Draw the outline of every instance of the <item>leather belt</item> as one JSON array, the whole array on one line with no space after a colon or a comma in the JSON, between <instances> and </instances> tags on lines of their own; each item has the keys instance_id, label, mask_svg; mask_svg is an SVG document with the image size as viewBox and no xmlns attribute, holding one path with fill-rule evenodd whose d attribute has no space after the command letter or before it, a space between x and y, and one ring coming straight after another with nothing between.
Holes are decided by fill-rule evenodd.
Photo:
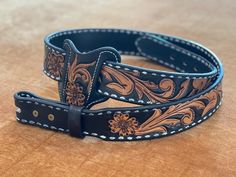
<instances>
[{"instance_id":1,"label":"leather belt","mask_svg":"<svg viewBox=\"0 0 236 177\"><path fill-rule=\"evenodd\" d=\"M175 134L196 126L210 117L221 105L222 94L221 83L223 76L223 69L221 63L215 54L208 49L197 43L176 37L161 34L119 29L80 29L52 33L45 38L45 52L44 73L51 78L58 81L58 85L61 102L41 98L29 92L21 91L15 94L16 115L18 122L34 125L48 129L70 133L73 136L82 138L86 135L93 136L106 140L139 140L156 138ZM121 54L144 57L156 63L173 69L178 72L168 72L137 67L121 63ZM107 108L95 110L90 109L93 105L104 101L110 98L136 104L136 107L127 107Z\"/></svg>"}]
</instances>

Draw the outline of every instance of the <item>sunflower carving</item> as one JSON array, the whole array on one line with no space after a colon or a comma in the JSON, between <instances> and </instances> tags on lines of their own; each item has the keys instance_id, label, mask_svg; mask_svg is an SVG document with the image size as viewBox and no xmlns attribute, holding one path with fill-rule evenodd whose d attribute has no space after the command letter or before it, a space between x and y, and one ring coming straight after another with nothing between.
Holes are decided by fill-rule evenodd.
<instances>
[{"instance_id":1,"label":"sunflower carving","mask_svg":"<svg viewBox=\"0 0 236 177\"><path fill-rule=\"evenodd\" d=\"M64 66L64 59L63 55L54 53L55 52L49 52L47 57L48 59L47 64L47 68L49 72L50 73L56 77L61 77L63 68Z\"/></svg>"},{"instance_id":2,"label":"sunflower carving","mask_svg":"<svg viewBox=\"0 0 236 177\"><path fill-rule=\"evenodd\" d=\"M156 109L151 116L146 119L143 123L139 124L135 117L130 118L128 114L116 113L114 114L113 119L109 120L108 122L112 133L119 133L120 136L135 135L143 135L151 133L164 133L168 131L168 127L172 127L172 128L178 124L184 126L191 124L197 118L196 115L197 112L202 119L211 110L216 107L217 103L221 100L222 94L222 90L221 85L214 89L204 95L200 96L200 97L193 100L182 103L175 105L170 106L167 110L163 111L160 109Z\"/></svg>"},{"instance_id":3,"label":"sunflower carving","mask_svg":"<svg viewBox=\"0 0 236 177\"><path fill-rule=\"evenodd\" d=\"M77 64L78 60L78 55L76 55L72 63L69 65L68 70L68 82L67 82L65 91L66 93L66 99L67 103L74 105L80 106L84 105L86 97L86 94L87 92L88 94L91 83L91 75L89 71L88 70L89 67L94 65L96 63L94 62L87 64Z\"/></svg>"},{"instance_id":4,"label":"sunflower carving","mask_svg":"<svg viewBox=\"0 0 236 177\"><path fill-rule=\"evenodd\" d=\"M111 130L112 133L117 133L121 136L125 136L134 134L136 129L138 129L138 122L137 122L135 117L129 117L129 114L117 113L115 113L112 120L109 120L109 126Z\"/></svg>"},{"instance_id":5,"label":"sunflower carving","mask_svg":"<svg viewBox=\"0 0 236 177\"><path fill-rule=\"evenodd\" d=\"M77 82L77 84L69 82L67 84L66 91L67 95L66 99L67 103L74 105L76 105L80 106L84 104L85 96L83 93L83 87L78 84Z\"/></svg>"}]
</instances>

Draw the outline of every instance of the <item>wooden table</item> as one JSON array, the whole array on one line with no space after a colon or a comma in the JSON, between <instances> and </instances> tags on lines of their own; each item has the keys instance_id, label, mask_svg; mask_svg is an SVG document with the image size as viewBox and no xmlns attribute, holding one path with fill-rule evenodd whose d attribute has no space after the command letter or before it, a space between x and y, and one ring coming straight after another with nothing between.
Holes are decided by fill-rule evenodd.
<instances>
[{"instance_id":1,"label":"wooden table","mask_svg":"<svg viewBox=\"0 0 236 177\"><path fill-rule=\"evenodd\" d=\"M26 176L43 177L86 176L90 177L99 176L143 176L190 177L194 176L209 177L215 176L224 177L231 177L236 176L236 83L235 79L236 69L236 2L232 0L222 0L218 1L212 0L199 1L195 0L167 0L134 1L120 0L100 1L96 0L86 1L79 0L32 1L24 0L20 1L4 0L0 2L0 78L1 82L0 87L0 176ZM224 65L225 75L223 87L224 93L223 105L212 118L200 125L188 131L171 137L139 142L107 142L91 137L87 137L82 140L71 137L65 134L48 131L38 128L17 123L15 119L15 108L12 95L19 90L30 90L42 96L58 100L57 83L52 81L43 74L42 67L44 54L43 49L43 37L50 32L67 28L84 28L87 27L109 27L126 28L165 33L191 39L206 45L220 57ZM133 57L123 57L123 61L127 63L145 67L162 68L154 66L144 60L137 60ZM98 106L101 107L126 105L113 100Z\"/></svg>"}]
</instances>

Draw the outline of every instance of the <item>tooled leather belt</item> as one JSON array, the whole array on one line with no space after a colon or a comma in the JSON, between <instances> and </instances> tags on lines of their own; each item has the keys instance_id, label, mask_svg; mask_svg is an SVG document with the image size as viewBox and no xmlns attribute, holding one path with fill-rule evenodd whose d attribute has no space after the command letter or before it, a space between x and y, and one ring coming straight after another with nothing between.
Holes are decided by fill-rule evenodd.
<instances>
[{"instance_id":1,"label":"tooled leather belt","mask_svg":"<svg viewBox=\"0 0 236 177\"><path fill-rule=\"evenodd\" d=\"M98 137L105 140L139 140L156 138L175 134L181 132L197 125L209 118L221 105L222 94L221 83L223 75L223 69L221 63L214 53L197 43L180 38L159 34L137 31L117 29L81 29L58 32L48 35L45 39L45 51L44 74L57 81L60 95L61 102L45 99L28 92L21 91L15 94L16 115L19 122L34 125L48 129L70 133L70 135L81 138L86 135ZM173 69L178 72L168 72L142 68L121 63L120 54L145 57L156 63ZM137 107L107 108L94 110L90 109L93 105L104 101L109 98L137 104Z\"/></svg>"}]
</instances>

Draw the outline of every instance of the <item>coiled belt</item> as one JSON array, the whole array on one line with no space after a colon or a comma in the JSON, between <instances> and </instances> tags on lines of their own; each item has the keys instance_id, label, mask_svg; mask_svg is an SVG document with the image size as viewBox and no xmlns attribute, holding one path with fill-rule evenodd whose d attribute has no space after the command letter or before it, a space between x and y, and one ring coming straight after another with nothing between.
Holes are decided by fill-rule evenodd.
<instances>
[{"instance_id":1,"label":"coiled belt","mask_svg":"<svg viewBox=\"0 0 236 177\"><path fill-rule=\"evenodd\" d=\"M184 131L208 119L221 105L222 93L221 85L223 74L223 69L221 63L214 53L197 43L176 37L146 32L117 29L80 29L57 32L49 35L45 38L45 52L44 73L51 78L58 81L58 85L61 102L45 99L28 92L21 91L15 94L16 116L19 122L26 124L34 125L48 129L70 133L70 135L81 138L86 135L93 136L106 140L136 140L149 139L171 135ZM156 63L173 69L178 72L167 72L122 64L120 54L145 57ZM136 107L109 108L90 110L91 106L109 98L137 104Z\"/></svg>"}]
</instances>

